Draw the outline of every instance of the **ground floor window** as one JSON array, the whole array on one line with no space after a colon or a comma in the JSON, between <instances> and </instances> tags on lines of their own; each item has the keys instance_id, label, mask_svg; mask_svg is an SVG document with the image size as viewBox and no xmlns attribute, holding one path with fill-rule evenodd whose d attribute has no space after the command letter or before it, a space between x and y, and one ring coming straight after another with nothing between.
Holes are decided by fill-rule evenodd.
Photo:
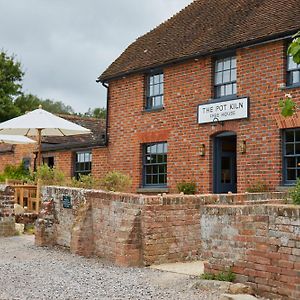
<instances>
[{"instance_id":1,"label":"ground floor window","mask_svg":"<svg viewBox=\"0 0 300 300\"><path fill-rule=\"evenodd\" d=\"M91 173L92 163L92 153L89 151L85 151L87 152L76 152L75 163L75 176L77 179L81 176L79 175L87 175Z\"/></svg>"},{"instance_id":2,"label":"ground floor window","mask_svg":"<svg viewBox=\"0 0 300 300\"><path fill-rule=\"evenodd\" d=\"M287 184L291 184L295 183L298 177L300 177L300 127L295 129L288 129L283 132L283 168L283 172L284 182Z\"/></svg>"},{"instance_id":3,"label":"ground floor window","mask_svg":"<svg viewBox=\"0 0 300 300\"><path fill-rule=\"evenodd\" d=\"M54 166L54 157L52 156L48 156L50 157L43 157L43 164L47 165L48 167L53 168Z\"/></svg>"},{"instance_id":4,"label":"ground floor window","mask_svg":"<svg viewBox=\"0 0 300 300\"><path fill-rule=\"evenodd\" d=\"M143 145L143 171L144 175L143 184L145 186L167 186L167 142L162 142L160 143L151 143Z\"/></svg>"}]
</instances>

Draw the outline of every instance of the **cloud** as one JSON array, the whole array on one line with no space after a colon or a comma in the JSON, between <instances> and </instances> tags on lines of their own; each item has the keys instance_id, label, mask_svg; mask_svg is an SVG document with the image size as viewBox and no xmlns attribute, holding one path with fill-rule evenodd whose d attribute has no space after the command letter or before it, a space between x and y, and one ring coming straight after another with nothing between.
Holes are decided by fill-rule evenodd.
<instances>
[{"instance_id":1,"label":"cloud","mask_svg":"<svg viewBox=\"0 0 300 300\"><path fill-rule=\"evenodd\" d=\"M24 85L24 90L40 97L62 101L66 104L71 105L75 110L84 112L90 107L105 106L106 98L106 89L94 81L124 49L139 36L147 32L168 18L191 2L191 0L154 0L150 1L132 0L112 0L108 1L98 0L50 0L0 0L1 21L0 32L0 49L4 49L10 54L15 54L22 65L25 72Z\"/></svg>"}]
</instances>

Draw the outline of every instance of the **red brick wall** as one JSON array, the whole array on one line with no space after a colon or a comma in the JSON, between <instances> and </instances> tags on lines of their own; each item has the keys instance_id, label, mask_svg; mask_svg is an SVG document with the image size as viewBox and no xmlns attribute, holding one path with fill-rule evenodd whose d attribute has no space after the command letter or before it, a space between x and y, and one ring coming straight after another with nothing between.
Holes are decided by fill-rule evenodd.
<instances>
[{"instance_id":1,"label":"red brick wall","mask_svg":"<svg viewBox=\"0 0 300 300\"><path fill-rule=\"evenodd\" d=\"M32 145L28 144L30 145L18 145L14 146L14 151L12 152L4 153L0 153L0 172L3 172L5 166L9 164L14 165L18 165L22 162L23 158L31 158L31 168L33 168L34 160L35 156L33 153L36 148L36 145Z\"/></svg>"},{"instance_id":2,"label":"red brick wall","mask_svg":"<svg viewBox=\"0 0 300 300\"><path fill-rule=\"evenodd\" d=\"M106 147L104 148L94 148L92 151L92 176L94 176L96 178L103 178L108 171L109 168L108 163L108 151Z\"/></svg>"},{"instance_id":3,"label":"red brick wall","mask_svg":"<svg viewBox=\"0 0 300 300\"><path fill-rule=\"evenodd\" d=\"M176 182L195 180L200 193L212 192L212 139L214 135L223 131L234 131L237 135L237 143L246 140L246 154L237 153L238 191L241 192L258 181L265 181L272 190L282 182L281 170L282 166L280 132L274 117L278 111L278 101L287 92L292 93L294 98L299 101L300 89L281 90L279 86L285 82L285 47L283 42L274 42L268 44L237 50L237 70L238 97L250 97L250 119L226 121L223 126L219 125L214 129L208 124L201 125L197 124L197 106L213 97L213 63L211 58L207 57L164 68L165 81L164 90L164 111L148 112L143 111L145 94L144 77L141 73L110 82L109 121L109 151L108 158L110 168L122 171L133 177L133 191L140 187L142 182L141 144L147 142L168 141L168 185L172 191L176 191ZM199 153L199 149L202 142L206 148L206 155L202 158Z\"/></svg>"},{"instance_id":4,"label":"red brick wall","mask_svg":"<svg viewBox=\"0 0 300 300\"><path fill-rule=\"evenodd\" d=\"M300 298L300 211L299 207L290 205L256 206L219 206L214 205L203 207L201 214L201 235L203 255L208 258L208 262L205 266L205 271L211 273L217 273L231 266L234 273L237 274L237 280L250 284L264 296L277 300L279 295L282 297L278 299L284 299L295 300Z\"/></svg>"}]
</instances>

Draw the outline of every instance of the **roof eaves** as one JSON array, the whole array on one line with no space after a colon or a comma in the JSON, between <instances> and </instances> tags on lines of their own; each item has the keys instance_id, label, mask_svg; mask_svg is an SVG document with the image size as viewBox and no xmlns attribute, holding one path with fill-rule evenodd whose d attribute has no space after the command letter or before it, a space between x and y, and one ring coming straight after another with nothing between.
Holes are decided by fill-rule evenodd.
<instances>
[{"instance_id":1,"label":"roof eaves","mask_svg":"<svg viewBox=\"0 0 300 300\"><path fill-rule=\"evenodd\" d=\"M181 63L191 59L199 58L208 55L216 55L223 52L237 50L235 49L241 48L259 45L259 44L273 42L280 40L289 39L297 32L298 32L300 28L298 30L288 31L279 34L275 34L270 36L244 42L236 44L226 48L218 49L213 49L210 51L199 52L192 55L184 56L161 63L150 65L140 68L134 69L127 71L118 73L115 75L106 77L101 75L97 78L96 82L105 83L114 80L120 79L129 75L148 71L152 69L169 66L176 63Z\"/></svg>"}]
</instances>

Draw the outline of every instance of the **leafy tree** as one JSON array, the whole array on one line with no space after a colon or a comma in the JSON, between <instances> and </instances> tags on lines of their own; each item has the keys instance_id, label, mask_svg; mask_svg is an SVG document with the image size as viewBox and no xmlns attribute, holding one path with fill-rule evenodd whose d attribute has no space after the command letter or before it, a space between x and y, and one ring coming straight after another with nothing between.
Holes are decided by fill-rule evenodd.
<instances>
[{"instance_id":1,"label":"leafy tree","mask_svg":"<svg viewBox=\"0 0 300 300\"><path fill-rule=\"evenodd\" d=\"M104 108L95 108L93 109L89 108L87 112L82 115L84 116L97 118L104 119L106 118L106 109Z\"/></svg>"},{"instance_id":2,"label":"leafy tree","mask_svg":"<svg viewBox=\"0 0 300 300\"><path fill-rule=\"evenodd\" d=\"M21 84L24 73L21 68L21 64L15 60L15 56L9 56L4 52L0 52L0 122L7 120L16 116L19 114L19 110L14 104L14 99L18 96L22 94L22 84Z\"/></svg>"},{"instance_id":3,"label":"leafy tree","mask_svg":"<svg viewBox=\"0 0 300 300\"><path fill-rule=\"evenodd\" d=\"M288 49L288 54L292 55L294 61L298 64L300 64L300 31L292 37L294 38Z\"/></svg>"},{"instance_id":4,"label":"leafy tree","mask_svg":"<svg viewBox=\"0 0 300 300\"><path fill-rule=\"evenodd\" d=\"M41 99L34 95L30 94L25 94L27 95L22 95L15 100L15 105L19 110L21 114L23 114L29 111L36 109L41 105L42 105L43 109L55 114L73 114L75 113L72 107L68 105L66 105L60 101L55 101L47 99L45 100Z\"/></svg>"},{"instance_id":5,"label":"leafy tree","mask_svg":"<svg viewBox=\"0 0 300 300\"><path fill-rule=\"evenodd\" d=\"M37 96L30 94L26 94L28 95L22 95L18 97L15 101L15 106L19 108L20 114L24 114L25 113L33 110L37 108L38 108L41 103L41 101Z\"/></svg>"},{"instance_id":6,"label":"leafy tree","mask_svg":"<svg viewBox=\"0 0 300 300\"><path fill-rule=\"evenodd\" d=\"M292 100L292 96L290 94L286 94L284 99L280 99L279 106L280 107L282 116L287 117L291 116L296 112L297 108L297 107L296 103ZM295 63L300 64L300 31L292 37L294 38L288 49L288 54L292 56Z\"/></svg>"}]
</instances>

